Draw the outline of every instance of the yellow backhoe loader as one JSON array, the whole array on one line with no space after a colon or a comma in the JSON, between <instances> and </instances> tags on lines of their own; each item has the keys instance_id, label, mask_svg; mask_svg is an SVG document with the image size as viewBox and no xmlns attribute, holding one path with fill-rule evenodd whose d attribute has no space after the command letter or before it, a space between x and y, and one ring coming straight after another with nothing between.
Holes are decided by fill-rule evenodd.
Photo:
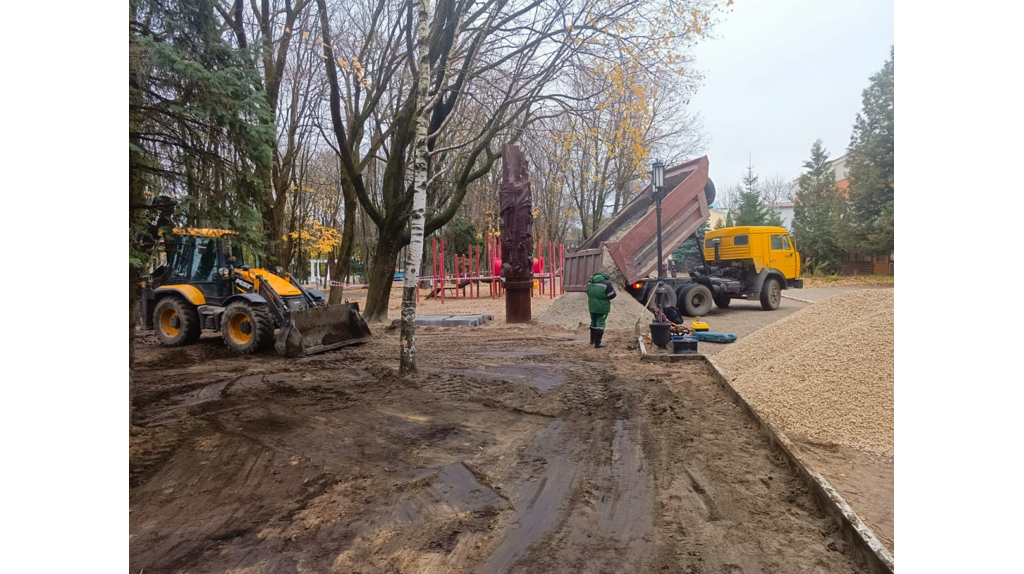
<instances>
[{"instance_id":1,"label":"yellow backhoe loader","mask_svg":"<svg viewBox=\"0 0 1024 574\"><path fill-rule=\"evenodd\" d=\"M302 287L290 274L283 275L245 265L241 248L230 244L237 232L217 229L175 229L173 233L161 235L156 252L162 254L151 274L145 277L142 286L142 314L147 328L154 329L159 342L165 346L177 347L197 343L202 331L220 331L227 346L239 354L253 354L274 346L279 355L291 357L313 354L368 340L371 333L355 302L328 306L322 293Z\"/></svg>"}]
</instances>

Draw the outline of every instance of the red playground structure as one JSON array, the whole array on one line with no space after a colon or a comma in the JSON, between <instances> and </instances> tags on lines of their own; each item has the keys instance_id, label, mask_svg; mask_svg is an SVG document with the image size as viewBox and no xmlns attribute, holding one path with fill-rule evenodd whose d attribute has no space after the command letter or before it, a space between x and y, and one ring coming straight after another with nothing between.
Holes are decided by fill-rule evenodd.
<instances>
[{"instance_id":1,"label":"red playground structure","mask_svg":"<svg viewBox=\"0 0 1024 574\"><path fill-rule=\"evenodd\" d=\"M497 235L486 233L484 245L470 245L465 254L446 252L444 239L431 238L430 275L421 276L417 284L417 299L421 294L421 288L428 289L426 299L439 298L443 305L447 294L455 298L471 298L488 297L495 299L502 297L504 291L501 273L500 241ZM535 247L535 253L540 255L533 260L534 287L530 295L554 297L564 293L563 276L565 253L564 244L540 241ZM486 284L486 293L481 293L481 284Z\"/></svg>"}]
</instances>

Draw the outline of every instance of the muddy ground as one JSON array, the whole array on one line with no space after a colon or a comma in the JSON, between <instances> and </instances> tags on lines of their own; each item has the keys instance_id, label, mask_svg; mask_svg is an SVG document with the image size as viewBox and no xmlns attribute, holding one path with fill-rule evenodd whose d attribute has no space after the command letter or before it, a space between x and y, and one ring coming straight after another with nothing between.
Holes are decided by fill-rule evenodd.
<instances>
[{"instance_id":1,"label":"muddy ground","mask_svg":"<svg viewBox=\"0 0 1024 574\"><path fill-rule=\"evenodd\" d=\"M639 363L626 334L606 334L607 350L587 347L587 333L493 323L476 329L419 329L420 376L404 379L397 376L397 331L376 327L372 343L302 359L232 356L216 336L206 335L199 344L181 349L158 348L152 335L143 335L137 352L135 406L138 427L130 437L130 572L590 572L779 573L864 571L802 483L699 364L653 365Z\"/></svg>"}]
</instances>

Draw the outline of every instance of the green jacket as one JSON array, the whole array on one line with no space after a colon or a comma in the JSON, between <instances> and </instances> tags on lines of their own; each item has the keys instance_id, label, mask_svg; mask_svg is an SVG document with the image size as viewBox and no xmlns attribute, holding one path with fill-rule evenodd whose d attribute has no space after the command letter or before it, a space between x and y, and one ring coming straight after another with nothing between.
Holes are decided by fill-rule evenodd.
<instances>
[{"instance_id":1,"label":"green jacket","mask_svg":"<svg viewBox=\"0 0 1024 574\"><path fill-rule=\"evenodd\" d=\"M608 276L602 273L597 273L592 277L588 283L587 288L589 313L606 314L610 313L610 301L615 298L616 293Z\"/></svg>"}]
</instances>

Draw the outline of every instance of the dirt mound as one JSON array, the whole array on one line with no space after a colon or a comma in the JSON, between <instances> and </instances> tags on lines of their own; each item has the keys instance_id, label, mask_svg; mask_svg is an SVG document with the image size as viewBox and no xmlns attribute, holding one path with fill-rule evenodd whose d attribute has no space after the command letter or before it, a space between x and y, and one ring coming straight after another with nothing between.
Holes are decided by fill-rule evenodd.
<instances>
[{"instance_id":1,"label":"dirt mound","mask_svg":"<svg viewBox=\"0 0 1024 574\"><path fill-rule=\"evenodd\" d=\"M894 452L894 337L893 333L894 291L890 289L873 289L843 293L811 306L756 332L717 354L714 361L726 374L734 386L753 407L788 434L891 456Z\"/></svg>"},{"instance_id":2,"label":"dirt mound","mask_svg":"<svg viewBox=\"0 0 1024 574\"><path fill-rule=\"evenodd\" d=\"M586 293L580 292L567 292L555 300L537 319L540 323L561 325L570 329L575 329L581 326L589 326L591 318L588 308L588 298ZM606 321L606 330L632 330L638 319L643 317L643 323L649 323L652 314L648 311L621 286L616 284L617 297L611 301L611 310Z\"/></svg>"}]
</instances>

